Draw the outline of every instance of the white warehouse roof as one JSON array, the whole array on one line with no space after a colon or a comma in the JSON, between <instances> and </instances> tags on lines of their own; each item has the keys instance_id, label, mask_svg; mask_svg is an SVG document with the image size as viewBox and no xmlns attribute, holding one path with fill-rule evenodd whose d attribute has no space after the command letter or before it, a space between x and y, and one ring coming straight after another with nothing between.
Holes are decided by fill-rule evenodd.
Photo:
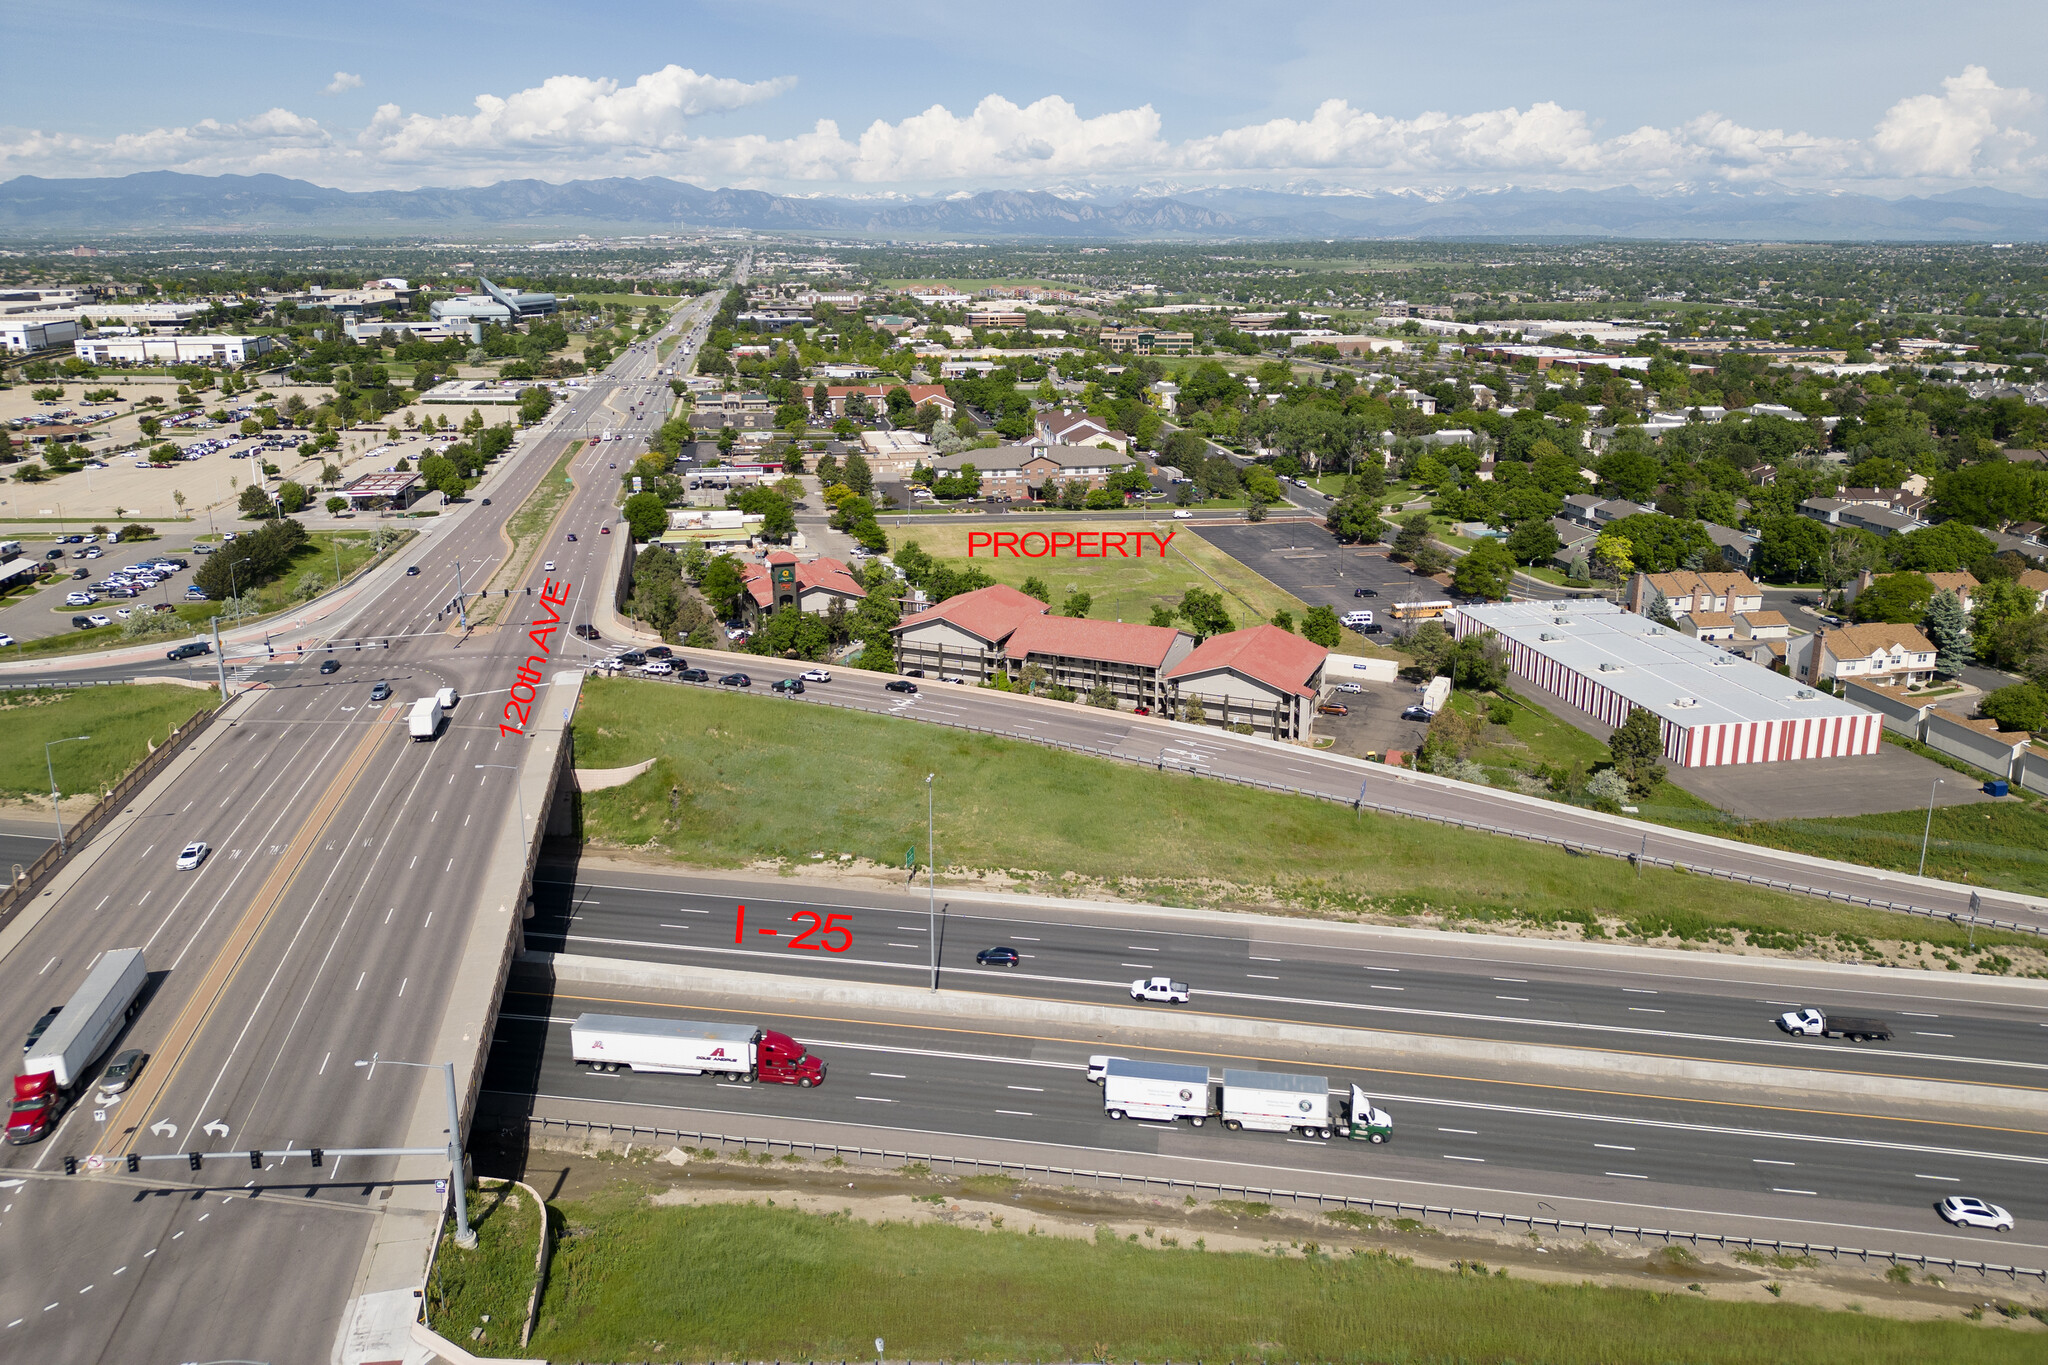
<instances>
[{"instance_id":1,"label":"white warehouse roof","mask_svg":"<svg viewBox=\"0 0 2048 1365\"><path fill-rule=\"evenodd\" d=\"M1457 636L1462 637L1475 628L1490 629L1521 649L1554 662L1678 727L1690 727L1869 715L1868 711L1600 599L1568 602L1526 602L1459 607Z\"/></svg>"}]
</instances>

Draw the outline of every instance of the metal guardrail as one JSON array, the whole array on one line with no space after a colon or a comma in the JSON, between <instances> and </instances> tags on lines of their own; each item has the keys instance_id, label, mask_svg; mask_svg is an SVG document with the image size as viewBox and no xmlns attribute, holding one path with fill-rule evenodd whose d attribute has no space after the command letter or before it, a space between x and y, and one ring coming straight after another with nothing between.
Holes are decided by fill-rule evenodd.
<instances>
[{"instance_id":1,"label":"metal guardrail","mask_svg":"<svg viewBox=\"0 0 2048 1365\"><path fill-rule=\"evenodd\" d=\"M1945 921L1963 927L1991 928L2048 937L2048 928L1863 896L1682 860L1668 858L1479 821L1211 771L1202 768L1122 754L1113 749L921 715L919 722L1051 747L1141 767L1168 768L1202 778L1250 788L1305 797L1333 804L1549 845L1573 854L1602 856L1634 864L1660 867L1796 894ZM887 714L806 692L802 697L787 698L872 715ZM710 690L781 700L786 694L720 687L715 682L679 684ZM650 677L647 681L681 681Z\"/></svg>"},{"instance_id":2,"label":"metal guardrail","mask_svg":"<svg viewBox=\"0 0 2048 1365\"><path fill-rule=\"evenodd\" d=\"M528 1115L526 1126L613 1137L684 1140L737 1146L743 1151L805 1151L817 1155L974 1170L1090 1180L1176 1192L1183 1191L1313 1205L1398 1217L1418 1217L1538 1229L1696 1245L1706 1244L1776 1255L1824 1256L1944 1269L2048 1281L2048 1270L1887 1250L1511 1214L1346 1195L1065 1167L1045 1164L898 1151L799 1140L738 1137L723 1134Z\"/></svg>"}]
</instances>

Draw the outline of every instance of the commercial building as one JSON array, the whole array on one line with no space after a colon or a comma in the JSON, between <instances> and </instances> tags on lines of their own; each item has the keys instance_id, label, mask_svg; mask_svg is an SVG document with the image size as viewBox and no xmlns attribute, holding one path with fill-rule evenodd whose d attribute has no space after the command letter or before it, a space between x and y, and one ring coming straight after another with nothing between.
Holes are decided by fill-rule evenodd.
<instances>
[{"instance_id":1,"label":"commercial building","mask_svg":"<svg viewBox=\"0 0 2048 1365\"><path fill-rule=\"evenodd\" d=\"M433 320L460 320L511 325L553 315L558 309L558 299L552 294L506 289L481 276L477 281L482 294L461 295L433 302L428 309Z\"/></svg>"},{"instance_id":2,"label":"commercial building","mask_svg":"<svg viewBox=\"0 0 2048 1365\"><path fill-rule=\"evenodd\" d=\"M1069 410L1048 410L1038 414L1035 420L1035 436L1038 441L1051 445L1088 446L1106 446L1119 452L1128 452L1130 439L1127 434L1088 414Z\"/></svg>"},{"instance_id":3,"label":"commercial building","mask_svg":"<svg viewBox=\"0 0 2048 1365\"><path fill-rule=\"evenodd\" d=\"M741 603L749 621L754 624L777 611L792 608L822 616L836 604L851 611L867 594L843 561L823 556L803 562L791 550L772 551L765 563L755 562L743 565L741 572L748 596Z\"/></svg>"},{"instance_id":4,"label":"commercial building","mask_svg":"<svg viewBox=\"0 0 2048 1365\"><path fill-rule=\"evenodd\" d=\"M827 390L829 415L835 419L847 415L848 404L856 397L863 398L872 414L886 411L888 393L898 389L905 391L915 407L929 403L935 406L944 420L951 421L955 412L954 401L942 385L889 383L864 385L828 385ZM805 402L811 402L811 390L806 389L803 395Z\"/></svg>"},{"instance_id":5,"label":"commercial building","mask_svg":"<svg viewBox=\"0 0 2048 1365\"><path fill-rule=\"evenodd\" d=\"M362 476L337 491L356 510L390 507L403 510L427 492L418 472L381 472Z\"/></svg>"},{"instance_id":6,"label":"commercial building","mask_svg":"<svg viewBox=\"0 0 2048 1365\"><path fill-rule=\"evenodd\" d=\"M1101 330L1099 339L1103 349L1112 353L1146 355L1185 355L1191 353L1195 344L1193 333L1164 331L1146 327L1106 327Z\"/></svg>"},{"instance_id":7,"label":"commercial building","mask_svg":"<svg viewBox=\"0 0 2048 1365\"><path fill-rule=\"evenodd\" d=\"M1013 682L1022 681L1026 668L1042 669L1049 684L1066 687L1085 698L1095 687L1106 686L1123 708L1142 706L1159 713L1172 706L1172 689L1166 675L1196 650L1196 638L1175 628L1042 614L1027 617L1004 642L1004 658Z\"/></svg>"},{"instance_id":8,"label":"commercial building","mask_svg":"<svg viewBox=\"0 0 2048 1365\"><path fill-rule=\"evenodd\" d=\"M963 465L972 464L981 477L981 495L1025 499L1050 482L1082 482L1091 490L1105 487L1108 476L1132 463L1117 451L1066 445L1007 445L998 447L964 450L929 460L935 472L942 475L958 474Z\"/></svg>"},{"instance_id":9,"label":"commercial building","mask_svg":"<svg viewBox=\"0 0 2048 1365\"><path fill-rule=\"evenodd\" d=\"M10 354L29 354L74 343L79 336L80 326L75 320L51 318L42 320L26 319L0 319L0 350Z\"/></svg>"},{"instance_id":10,"label":"commercial building","mask_svg":"<svg viewBox=\"0 0 2048 1365\"><path fill-rule=\"evenodd\" d=\"M390 338L396 341L409 339L423 341L461 340L475 345L482 340L482 324L472 318L447 318L432 322L353 319L344 321L344 332L353 339L360 341L375 338Z\"/></svg>"},{"instance_id":11,"label":"commercial building","mask_svg":"<svg viewBox=\"0 0 2048 1365\"><path fill-rule=\"evenodd\" d=\"M1792 677L1749 663L1736 655L1605 602L1585 600L1568 603L1516 603L1458 607L1452 617L1457 638L1492 632L1505 647L1512 671L1610 726L1620 726L1638 707L1658 717L1667 759L1676 766L1696 767L1874 754L1880 742L1881 718Z\"/></svg>"},{"instance_id":12,"label":"commercial building","mask_svg":"<svg viewBox=\"0 0 2048 1365\"><path fill-rule=\"evenodd\" d=\"M267 335L230 335L101 337L80 338L73 343L75 355L93 365L204 365L241 366L279 348L275 338Z\"/></svg>"}]
</instances>

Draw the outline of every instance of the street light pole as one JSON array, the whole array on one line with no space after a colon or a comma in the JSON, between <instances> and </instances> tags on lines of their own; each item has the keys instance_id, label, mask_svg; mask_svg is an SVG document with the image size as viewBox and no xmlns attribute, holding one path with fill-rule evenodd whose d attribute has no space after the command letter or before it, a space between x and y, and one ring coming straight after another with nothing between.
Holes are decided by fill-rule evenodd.
<instances>
[{"instance_id":1,"label":"street light pole","mask_svg":"<svg viewBox=\"0 0 2048 1365\"><path fill-rule=\"evenodd\" d=\"M87 740L90 736L63 737L46 743L46 767L49 773L54 816L57 830L57 840L60 856L64 850L64 837L59 800L59 791L55 780L53 762L50 751L54 744Z\"/></svg>"},{"instance_id":2,"label":"street light pole","mask_svg":"<svg viewBox=\"0 0 2048 1365\"><path fill-rule=\"evenodd\" d=\"M469 630L466 613L466 604L461 575L461 566L459 561L454 563L457 591L456 601L462 626L465 631Z\"/></svg>"},{"instance_id":3,"label":"street light pole","mask_svg":"<svg viewBox=\"0 0 2048 1365\"><path fill-rule=\"evenodd\" d=\"M931 943L932 991L937 991L939 980L939 947L936 923L935 888L935 849L934 774L929 774L926 779L928 803L928 933Z\"/></svg>"},{"instance_id":4,"label":"street light pole","mask_svg":"<svg viewBox=\"0 0 2048 1365\"><path fill-rule=\"evenodd\" d=\"M457 1219L456 1245L465 1249L473 1248L477 1242L468 1220L466 1204L466 1182L463 1172L459 1110L453 1062L433 1064L383 1059L376 1052L371 1059L354 1061L354 1067L369 1067L369 1076L373 1078L376 1065L406 1066L443 1072L448 1113L448 1132L447 1155L450 1165L450 1190Z\"/></svg>"},{"instance_id":5,"label":"street light pole","mask_svg":"<svg viewBox=\"0 0 2048 1365\"><path fill-rule=\"evenodd\" d=\"M1930 788L1930 796L1926 821L1923 831L1923 844L1920 856L1918 875L1924 876L1924 871L1929 839L1931 832L1931 820L1936 790L1939 786L1944 784L1944 780L1936 778Z\"/></svg>"}]
</instances>

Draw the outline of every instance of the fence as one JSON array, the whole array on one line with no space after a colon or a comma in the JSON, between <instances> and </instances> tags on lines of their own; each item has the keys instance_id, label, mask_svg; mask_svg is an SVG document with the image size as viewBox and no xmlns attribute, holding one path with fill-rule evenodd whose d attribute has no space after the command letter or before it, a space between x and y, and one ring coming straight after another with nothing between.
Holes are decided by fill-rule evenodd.
<instances>
[{"instance_id":1,"label":"fence","mask_svg":"<svg viewBox=\"0 0 2048 1365\"><path fill-rule=\"evenodd\" d=\"M12 919L76 852L121 808L129 796L157 773L220 714L220 707L200 712L171 732L165 743L155 748L143 761L116 782L111 790L67 831L63 847L53 846L40 855L13 884L0 893L0 929Z\"/></svg>"},{"instance_id":2,"label":"fence","mask_svg":"<svg viewBox=\"0 0 2048 1365\"><path fill-rule=\"evenodd\" d=\"M612 1138L665 1140L736 1145L743 1151L806 1151L813 1156L930 1166L1042 1177L1112 1182L1119 1191L1128 1187L1285 1202L1400 1217L1438 1218L1451 1223L1469 1219L1473 1224L1608 1236L1743 1249L1767 1254L1859 1259L1988 1275L1998 1273L2048 1282L2048 1270L1885 1250L1501 1213L1345 1195L1074 1168L1044 1164L897 1151L791 1139L766 1139L645 1126L526 1116L527 1127Z\"/></svg>"},{"instance_id":3,"label":"fence","mask_svg":"<svg viewBox=\"0 0 2048 1365\"><path fill-rule=\"evenodd\" d=\"M1845 892L1631 850L1354 797L1210 771L1198 767L1119 753L1115 749L1078 743L1046 736L919 715L919 722L1061 749L1136 766L1152 766L1161 771L1168 767L1197 777L1244 787L1310 798L1328 803L1548 845L1576 855L1606 857L1634 864L1671 869L1790 893L1946 921L1961 926L2000 929L2048 937L2048 928L1963 912L1940 910ZM855 704L806 693L802 700L870 715L881 714ZM784 694L724 688L712 682L679 684L758 697L762 700L781 699Z\"/></svg>"}]
</instances>

